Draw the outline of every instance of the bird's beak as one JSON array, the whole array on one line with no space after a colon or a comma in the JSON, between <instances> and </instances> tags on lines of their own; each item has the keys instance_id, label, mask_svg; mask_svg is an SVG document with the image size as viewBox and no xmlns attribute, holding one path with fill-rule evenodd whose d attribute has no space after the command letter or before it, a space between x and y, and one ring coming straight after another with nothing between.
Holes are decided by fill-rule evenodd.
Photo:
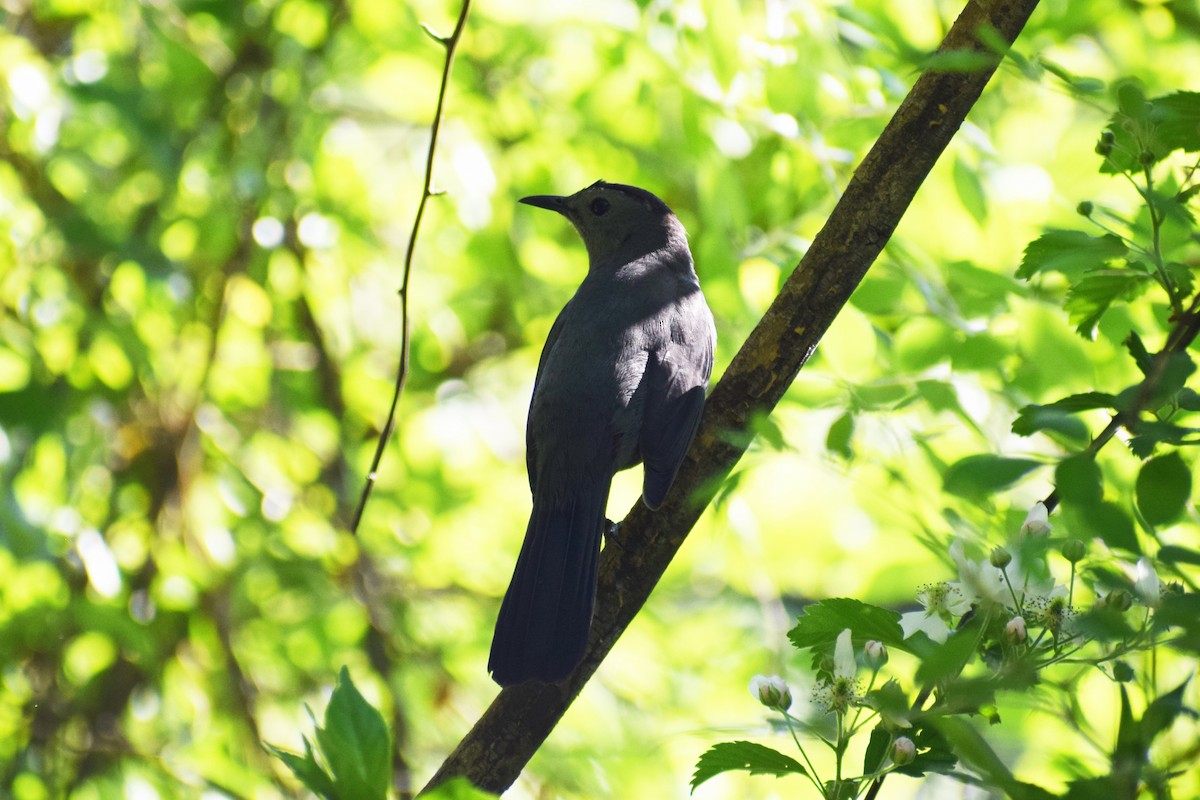
<instances>
[{"instance_id":1,"label":"bird's beak","mask_svg":"<svg viewBox=\"0 0 1200 800\"><path fill-rule=\"evenodd\" d=\"M554 211L564 215L568 214L567 198L562 196L544 195L536 195L522 198L518 202L525 204Z\"/></svg>"}]
</instances>

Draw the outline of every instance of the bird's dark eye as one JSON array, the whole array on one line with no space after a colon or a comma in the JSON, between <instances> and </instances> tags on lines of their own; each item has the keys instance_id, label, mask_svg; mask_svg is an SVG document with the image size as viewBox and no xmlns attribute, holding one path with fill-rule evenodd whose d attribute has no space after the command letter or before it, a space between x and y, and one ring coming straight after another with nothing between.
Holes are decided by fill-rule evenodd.
<instances>
[{"instance_id":1,"label":"bird's dark eye","mask_svg":"<svg viewBox=\"0 0 1200 800\"><path fill-rule=\"evenodd\" d=\"M604 197L598 197L591 202L590 207L591 212L595 215L598 216L604 215L610 208L610 203Z\"/></svg>"}]
</instances>

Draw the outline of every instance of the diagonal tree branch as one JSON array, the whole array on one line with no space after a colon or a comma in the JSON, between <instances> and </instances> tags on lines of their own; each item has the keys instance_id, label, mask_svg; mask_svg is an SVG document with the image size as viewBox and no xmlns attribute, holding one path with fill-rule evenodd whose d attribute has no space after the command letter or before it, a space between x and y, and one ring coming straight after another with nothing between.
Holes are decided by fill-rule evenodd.
<instances>
[{"instance_id":1,"label":"diagonal tree branch","mask_svg":"<svg viewBox=\"0 0 1200 800\"><path fill-rule=\"evenodd\" d=\"M636 504L602 554L596 610L587 654L578 669L560 686L533 682L504 689L431 780L428 789L460 774L487 791L502 792L510 786L641 607L721 483L745 451L752 437L751 421L774 408L892 234L913 197L982 92L1001 58L985 42L1013 43L1036 6L1038 0L970 0L941 45L939 52L968 50L996 56L992 64L973 72L926 71L918 80L856 172L825 225L760 322L739 351L709 397L697 438L665 504L656 513Z\"/></svg>"}]
</instances>

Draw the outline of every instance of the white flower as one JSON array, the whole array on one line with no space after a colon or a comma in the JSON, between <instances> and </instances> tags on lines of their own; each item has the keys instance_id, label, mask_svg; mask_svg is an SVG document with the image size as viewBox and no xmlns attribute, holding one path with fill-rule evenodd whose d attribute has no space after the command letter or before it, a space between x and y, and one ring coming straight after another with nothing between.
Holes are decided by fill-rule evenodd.
<instances>
[{"instance_id":1,"label":"white flower","mask_svg":"<svg viewBox=\"0 0 1200 800\"><path fill-rule=\"evenodd\" d=\"M950 554L957 564L959 571L959 581L950 583L952 587L956 587L964 598L968 598L968 604L973 601L981 601L1000 604L1004 604L1009 597L1003 574L999 569L991 565L989 561L974 561L966 558L961 541L956 540L950 547Z\"/></svg>"},{"instance_id":2,"label":"white flower","mask_svg":"<svg viewBox=\"0 0 1200 800\"><path fill-rule=\"evenodd\" d=\"M921 630L933 641L939 643L945 642L949 635L950 628L940 617L927 611L903 612L900 622L905 640Z\"/></svg>"},{"instance_id":3,"label":"white flower","mask_svg":"<svg viewBox=\"0 0 1200 800\"><path fill-rule=\"evenodd\" d=\"M840 633L835 645L833 679L820 681L813 687L812 698L814 702L840 714L845 712L849 706L857 704L862 700L855 679L857 669L851 639L852 635L851 630L847 628Z\"/></svg>"},{"instance_id":4,"label":"white flower","mask_svg":"<svg viewBox=\"0 0 1200 800\"><path fill-rule=\"evenodd\" d=\"M853 679L857 671L857 667L852 646L852 634L851 629L847 628L840 633L836 641L834 659L834 676L838 678L846 678Z\"/></svg>"},{"instance_id":5,"label":"white flower","mask_svg":"<svg viewBox=\"0 0 1200 800\"><path fill-rule=\"evenodd\" d=\"M949 622L966 612L970 607L970 600L963 597L959 590L946 582L927 584L918 589L917 599L924 607L923 611L902 613L901 624L905 639L922 630L933 641L941 643L946 640L950 631Z\"/></svg>"},{"instance_id":6,"label":"white flower","mask_svg":"<svg viewBox=\"0 0 1200 800\"><path fill-rule=\"evenodd\" d=\"M764 707L786 712L792 702L790 688L784 679L776 675L768 676L756 675L751 679L749 687L751 693Z\"/></svg>"},{"instance_id":7,"label":"white flower","mask_svg":"<svg viewBox=\"0 0 1200 800\"><path fill-rule=\"evenodd\" d=\"M1060 584L1053 586L1049 592L1034 594L1026 599L1025 606L1033 622L1046 628L1056 635L1069 628L1076 618L1076 613L1073 607L1068 604L1068 591L1066 587Z\"/></svg>"},{"instance_id":8,"label":"white flower","mask_svg":"<svg viewBox=\"0 0 1200 800\"><path fill-rule=\"evenodd\" d=\"M1034 504L1029 511L1025 520L1021 527L1020 532L1023 535L1041 535L1050 534L1052 527L1048 520L1048 511L1044 503L1039 501Z\"/></svg>"},{"instance_id":9,"label":"white flower","mask_svg":"<svg viewBox=\"0 0 1200 800\"><path fill-rule=\"evenodd\" d=\"M1020 616L1015 616L1005 625L1005 634L1009 640L1015 643L1023 643L1027 638L1027 628L1025 619Z\"/></svg>"},{"instance_id":10,"label":"white flower","mask_svg":"<svg viewBox=\"0 0 1200 800\"><path fill-rule=\"evenodd\" d=\"M1150 608L1158 608L1161 603L1161 586L1158 576L1150 559L1144 556L1136 563L1134 591L1141 600L1143 604Z\"/></svg>"}]
</instances>

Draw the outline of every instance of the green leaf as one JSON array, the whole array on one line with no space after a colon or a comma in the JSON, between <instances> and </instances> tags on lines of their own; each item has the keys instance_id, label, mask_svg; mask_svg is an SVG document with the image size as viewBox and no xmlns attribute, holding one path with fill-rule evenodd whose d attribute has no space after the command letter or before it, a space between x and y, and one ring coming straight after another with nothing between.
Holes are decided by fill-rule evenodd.
<instances>
[{"instance_id":1,"label":"green leaf","mask_svg":"<svg viewBox=\"0 0 1200 800\"><path fill-rule=\"evenodd\" d=\"M1182 514L1190 497L1192 486L1191 471L1177 451L1144 462L1136 482L1136 498L1139 511L1150 525L1161 525L1173 521Z\"/></svg>"},{"instance_id":2,"label":"green leaf","mask_svg":"<svg viewBox=\"0 0 1200 800\"><path fill-rule=\"evenodd\" d=\"M1156 630L1170 630L1172 634L1171 646L1177 650L1194 653L1200 653L1200 595L1193 593L1180 594L1168 593L1162 598L1162 604L1155 614L1154 620Z\"/></svg>"},{"instance_id":3,"label":"green leaf","mask_svg":"<svg viewBox=\"0 0 1200 800\"><path fill-rule=\"evenodd\" d=\"M1184 714L1197 718L1196 712L1184 705L1184 693L1190 679L1189 675L1179 686L1167 693L1158 697L1146 708L1140 724L1142 741L1145 747L1149 748L1157 736L1171 727L1176 718Z\"/></svg>"},{"instance_id":4,"label":"green leaf","mask_svg":"<svg viewBox=\"0 0 1200 800\"><path fill-rule=\"evenodd\" d=\"M1118 787L1111 776L1102 776L1077 779L1069 784L1067 794L1063 796L1062 800L1097 800L1097 798L1107 798L1118 797Z\"/></svg>"},{"instance_id":5,"label":"green leaf","mask_svg":"<svg viewBox=\"0 0 1200 800\"><path fill-rule=\"evenodd\" d=\"M957 765L958 760L947 741L937 729L931 725L926 724L915 732L912 738L918 749L917 758L910 764L897 770L897 772L914 777L920 777L929 772L944 774L951 774Z\"/></svg>"},{"instance_id":6,"label":"green leaf","mask_svg":"<svg viewBox=\"0 0 1200 800\"><path fill-rule=\"evenodd\" d=\"M936 52L924 59L920 66L921 70L926 71L955 72L978 72L995 67L998 62L998 57L992 54L969 49L967 50L948 50Z\"/></svg>"},{"instance_id":7,"label":"green leaf","mask_svg":"<svg viewBox=\"0 0 1200 800\"><path fill-rule=\"evenodd\" d=\"M1184 427L1167 422L1143 419L1139 421L1136 429L1138 433L1127 442L1131 451L1140 458L1146 459L1152 456L1158 445L1163 443L1176 445L1180 445L1192 439L1196 434L1200 433L1200 429L1189 427Z\"/></svg>"},{"instance_id":8,"label":"green leaf","mask_svg":"<svg viewBox=\"0 0 1200 800\"><path fill-rule=\"evenodd\" d=\"M893 679L868 694L865 700L865 704L879 712L882 721L894 728L908 728L912 726L909 717L911 713L911 707L907 696L897 681Z\"/></svg>"},{"instance_id":9,"label":"green leaf","mask_svg":"<svg viewBox=\"0 0 1200 800\"><path fill-rule=\"evenodd\" d=\"M772 775L779 777L790 774L808 775L802 765L791 757L763 745L746 741L737 741L716 744L699 758L691 782L692 793L699 786L711 778L724 772L742 770L748 771L752 775L759 774Z\"/></svg>"},{"instance_id":10,"label":"green leaf","mask_svg":"<svg viewBox=\"0 0 1200 800\"><path fill-rule=\"evenodd\" d=\"M854 639L863 641L872 639L880 641L889 647L903 647L903 632L899 623L900 614L891 610L867 604L852 598L831 598L806 606L795 627L788 632L788 638L797 649L824 647L832 644L844 629L850 628Z\"/></svg>"},{"instance_id":11,"label":"green leaf","mask_svg":"<svg viewBox=\"0 0 1200 800\"><path fill-rule=\"evenodd\" d=\"M1084 442L1089 439L1089 431L1087 425L1069 412L1041 405L1032 404L1022 408L1012 426L1012 433L1021 436L1030 436L1041 431L1052 431L1075 441Z\"/></svg>"},{"instance_id":12,"label":"green leaf","mask_svg":"<svg viewBox=\"0 0 1200 800\"><path fill-rule=\"evenodd\" d=\"M1135 632L1123 613L1111 607L1093 608L1076 617L1072 628L1089 640L1104 642L1125 641L1132 637Z\"/></svg>"},{"instance_id":13,"label":"green leaf","mask_svg":"<svg viewBox=\"0 0 1200 800\"><path fill-rule=\"evenodd\" d=\"M1115 396L1107 393L1093 391L1068 396L1043 407L1063 411L1076 412L1101 408L1117 409Z\"/></svg>"},{"instance_id":14,"label":"green leaf","mask_svg":"<svg viewBox=\"0 0 1200 800\"><path fill-rule=\"evenodd\" d=\"M1166 363L1160 367L1158 363L1159 356L1147 357L1143 369L1149 378L1153 376L1155 383L1153 394L1144 401L1143 409L1154 410L1174 400L1196 369L1195 364L1187 352L1180 351L1169 354L1166 358ZM1124 390L1118 399L1127 398L1126 402L1131 402L1140 395L1141 385ZM1141 359L1138 366L1142 366Z\"/></svg>"},{"instance_id":15,"label":"green leaf","mask_svg":"<svg viewBox=\"0 0 1200 800\"><path fill-rule=\"evenodd\" d=\"M439 785L434 789L421 792L420 797L424 800L485 800L498 796L475 787L465 776L458 776Z\"/></svg>"},{"instance_id":16,"label":"green leaf","mask_svg":"<svg viewBox=\"0 0 1200 800\"><path fill-rule=\"evenodd\" d=\"M1129 82L1118 87L1119 109L1110 120L1109 128L1114 134L1114 145L1112 153L1101 168L1102 172L1141 171L1139 160L1143 153L1150 153L1156 163L1175 150L1193 152L1200 149L1200 92L1181 92L1148 100L1136 84Z\"/></svg>"},{"instance_id":17,"label":"green leaf","mask_svg":"<svg viewBox=\"0 0 1200 800\"><path fill-rule=\"evenodd\" d=\"M1055 472L1055 488L1064 501L1085 505L1102 501L1103 491L1101 470L1092 456L1086 455L1076 455L1063 460L1057 466Z\"/></svg>"},{"instance_id":18,"label":"green leaf","mask_svg":"<svg viewBox=\"0 0 1200 800\"><path fill-rule=\"evenodd\" d=\"M1200 564L1200 551L1193 549L1177 545L1166 545L1161 547L1156 555L1157 559L1167 564L1187 564L1195 566Z\"/></svg>"},{"instance_id":19,"label":"green leaf","mask_svg":"<svg viewBox=\"0 0 1200 800\"><path fill-rule=\"evenodd\" d=\"M301 783L314 793L329 800L339 800L333 781L316 760L311 745L307 737L303 737L305 752L303 756L286 751L269 744L264 745L270 752L285 763Z\"/></svg>"},{"instance_id":20,"label":"green leaf","mask_svg":"<svg viewBox=\"0 0 1200 800\"><path fill-rule=\"evenodd\" d=\"M1145 759L1146 754L1144 750L1138 721L1134 719L1126 688L1123 684L1119 687L1121 704L1116 742L1112 758L1114 771L1135 777Z\"/></svg>"},{"instance_id":21,"label":"green leaf","mask_svg":"<svg viewBox=\"0 0 1200 800\"><path fill-rule=\"evenodd\" d=\"M1140 337L1136 331L1131 331L1123 343L1133 358L1139 369L1144 375L1149 373L1154 359L1148 351Z\"/></svg>"},{"instance_id":22,"label":"green leaf","mask_svg":"<svg viewBox=\"0 0 1200 800\"><path fill-rule=\"evenodd\" d=\"M1041 272L1055 271L1071 277L1100 268L1110 261L1125 256L1127 248L1120 238L1112 234L1093 237L1077 230L1049 229L1028 245L1017 273L1018 277L1028 279Z\"/></svg>"},{"instance_id":23,"label":"green leaf","mask_svg":"<svg viewBox=\"0 0 1200 800\"><path fill-rule=\"evenodd\" d=\"M1015 483L1032 470L1042 466L1041 462L1028 459L1010 458L986 454L967 456L950 466L945 473L943 488L949 493L970 499L978 499L1002 490Z\"/></svg>"},{"instance_id":24,"label":"green leaf","mask_svg":"<svg viewBox=\"0 0 1200 800\"><path fill-rule=\"evenodd\" d=\"M1089 527L1088 534L1098 536L1111 547L1122 549L1135 554L1141 553L1133 523L1124 509L1112 502L1101 502L1080 507L1079 511L1084 521Z\"/></svg>"},{"instance_id":25,"label":"green leaf","mask_svg":"<svg viewBox=\"0 0 1200 800\"><path fill-rule=\"evenodd\" d=\"M881 723L873 729L864 755L863 768L863 774L867 775L882 767L889 754L889 746L893 740L892 734L891 736Z\"/></svg>"},{"instance_id":26,"label":"green leaf","mask_svg":"<svg viewBox=\"0 0 1200 800\"><path fill-rule=\"evenodd\" d=\"M836 453L846 459L852 458L853 450L851 443L854 429L854 417L849 411L841 415L829 428L826 438L825 446L828 451Z\"/></svg>"},{"instance_id":27,"label":"green leaf","mask_svg":"<svg viewBox=\"0 0 1200 800\"><path fill-rule=\"evenodd\" d=\"M946 716L929 720L930 724L935 727L950 744L954 753L964 762L980 774L989 784L1006 790L1016 782L1011 772L987 742L972 725L959 716Z\"/></svg>"},{"instance_id":28,"label":"green leaf","mask_svg":"<svg viewBox=\"0 0 1200 800\"><path fill-rule=\"evenodd\" d=\"M1070 288L1064 307L1080 335L1090 340L1094 338L1096 327L1102 315L1116 300L1131 300L1153 283L1153 278L1145 272L1126 270L1098 270L1087 274Z\"/></svg>"},{"instance_id":29,"label":"green leaf","mask_svg":"<svg viewBox=\"0 0 1200 800\"><path fill-rule=\"evenodd\" d=\"M970 167L962 158L958 157L954 160L953 169L953 179L957 195L963 206L977 223L981 225L986 221L987 213L986 197L977 170Z\"/></svg>"},{"instance_id":30,"label":"green leaf","mask_svg":"<svg viewBox=\"0 0 1200 800\"><path fill-rule=\"evenodd\" d=\"M955 678L959 675L975 653L978 643L978 635L977 626L972 624L955 631L931 653L924 655L916 674L916 681L921 684L938 684Z\"/></svg>"},{"instance_id":31,"label":"green leaf","mask_svg":"<svg viewBox=\"0 0 1200 800\"><path fill-rule=\"evenodd\" d=\"M343 666L325 713L324 727L316 730L317 742L326 761L329 765L339 797L360 800L385 800L390 785L391 765L391 745L389 732L381 714L365 700L352 681L347 668Z\"/></svg>"}]
</instances>

